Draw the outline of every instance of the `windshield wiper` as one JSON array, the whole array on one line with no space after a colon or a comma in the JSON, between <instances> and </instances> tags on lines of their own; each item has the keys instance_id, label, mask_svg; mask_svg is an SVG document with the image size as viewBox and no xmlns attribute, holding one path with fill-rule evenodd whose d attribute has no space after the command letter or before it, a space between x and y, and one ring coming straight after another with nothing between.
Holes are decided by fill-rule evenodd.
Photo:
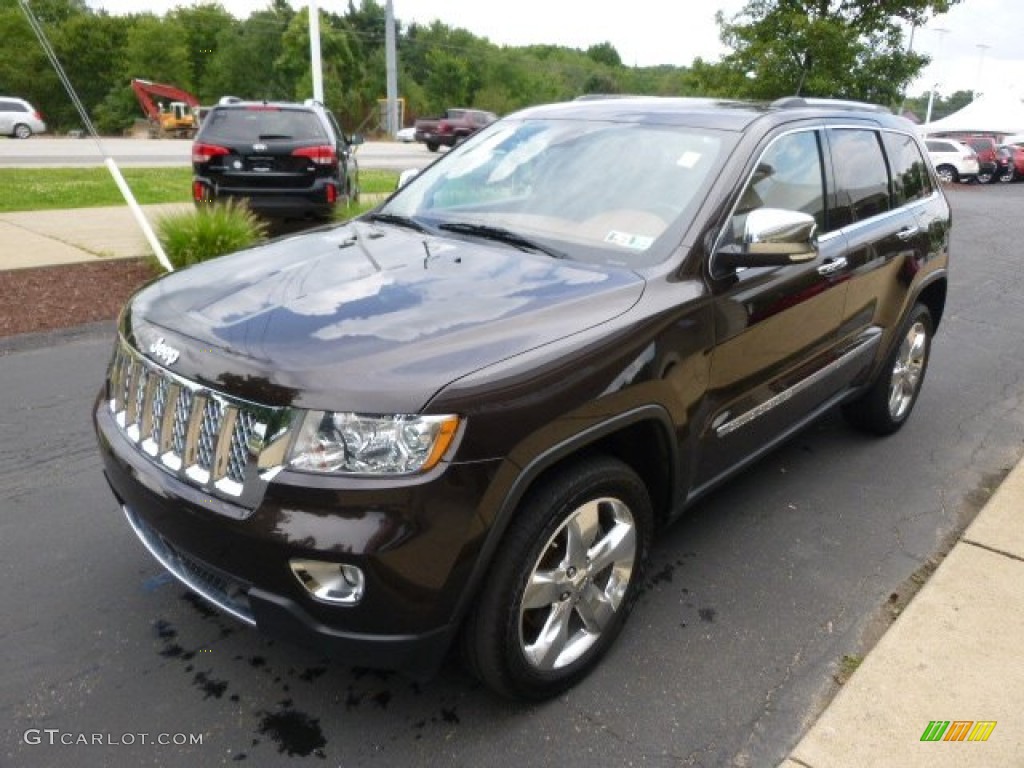
<instances>
[{"instance_id":1,"label":"windshield wiper","mask_svg":"<svg viewBox=\"0 0 1024 768\"><path fill-rule=\"evenodd\" d=\"M438 229L476 236L509 244L524 249L534 250L545 254L553 258L561 259L566 257L565 253L540 243L511 230L490 225L461 222L440 223Z\"/></svg>"},{"instance_id":2,"label":"windshield wiper","mask_svg":"<svg viewBox=\"0 0 1024 768\"><path fill-rule=\"evenodd\" d=\"M373 212L366 215L364 218L371 221L386 223L411 229L423 233L432 234L432 230L420 222L411 217L395 214L379 212Z\"/></svg>"}]
</instances>

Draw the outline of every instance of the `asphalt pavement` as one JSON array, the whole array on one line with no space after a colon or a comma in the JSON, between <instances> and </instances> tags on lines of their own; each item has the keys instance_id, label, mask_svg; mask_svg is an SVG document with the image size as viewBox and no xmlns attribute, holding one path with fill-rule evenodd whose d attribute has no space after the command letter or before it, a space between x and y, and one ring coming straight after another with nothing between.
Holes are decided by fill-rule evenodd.
<instances>
[{"instance_id":1,"label":"asphalt pavement","mask_svg":"<svg viewBox=\"0 0 1024 768\"><path fill-rule=\"evenodd\" d=\"M903 768L1024 768L1024 550L1024 465L1017 465L1004 480L935 571L859 665L781 766L787 768L862 768L899 766ZM0 214L0 269L17 269L147 255L149 247L125 206L79 210ZM151 222L176 206L146 206Z\"/></svg>"}]
</instances>

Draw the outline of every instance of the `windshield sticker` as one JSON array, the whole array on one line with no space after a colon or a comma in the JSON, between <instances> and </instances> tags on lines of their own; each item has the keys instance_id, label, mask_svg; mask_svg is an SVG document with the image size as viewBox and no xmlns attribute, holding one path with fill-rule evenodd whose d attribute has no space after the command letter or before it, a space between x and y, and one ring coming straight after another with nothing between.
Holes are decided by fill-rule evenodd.
<instances>
[{"instance_id":1,"label":"windshield sticker","mask_svg":"<svg viewBox=\"0 0 1024 768\"><path fill-rule=\"evenodd\" d=\"M637 250L647 250L654 241L654 237L626 233L614 230L610 230L604 239L604 242L626 248Z\"/></svg>"},{"instance_id":2,"label":"windshield sticker","mask_svg":"<svg viewBox=\"0 0 1024 768\"><path fill-rule=\"evenodd\" d=\"M681 167L691 169L695 167L700 161L702 156L701 153L693 151L686 151L681 155L676 164Z\"/></svg>"}]
</instances>

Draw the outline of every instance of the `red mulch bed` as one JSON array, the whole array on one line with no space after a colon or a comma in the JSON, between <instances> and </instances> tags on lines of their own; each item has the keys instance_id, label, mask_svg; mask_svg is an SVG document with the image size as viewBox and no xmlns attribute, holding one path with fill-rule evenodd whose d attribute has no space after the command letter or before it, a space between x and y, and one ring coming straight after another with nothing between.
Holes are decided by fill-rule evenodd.
<instances>
[{"instance_id":1,"label":"red mulch bed","mask_svg":"<svg viewBox=\"0 0 1024 768\"><path fill-rule=\"evenodd\" d=\"M32 332L41 332L69 328L86 323L114 319L131 294L145 282L155 276L154 268L142 260L137 259L119 260L15 270L0 270L0 337Z\"/></svg>"}]
</instances>

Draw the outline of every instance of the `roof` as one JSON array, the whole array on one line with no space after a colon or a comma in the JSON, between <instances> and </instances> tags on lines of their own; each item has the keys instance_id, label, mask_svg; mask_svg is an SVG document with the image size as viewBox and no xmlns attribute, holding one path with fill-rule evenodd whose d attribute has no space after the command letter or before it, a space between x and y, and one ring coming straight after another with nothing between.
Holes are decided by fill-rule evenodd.
<instances>
[{"instance_id":1,"label":"roof","mask_svg":"<svg viewBox=\"0 0 1024 768\"><path fill-rule=\"evenodd\" d=\"M567 119L571 118L685 126L743 132L753 122L772 115L780 123L801 118L827 117L865 119L883 125L898 123L906 129L907 123L882 107L857 102L789 97L770 103L708 98L637 96L590 96L576 101L528 108L514 114L514 118L547 119Z\"/></svg>"}]
</instances>

